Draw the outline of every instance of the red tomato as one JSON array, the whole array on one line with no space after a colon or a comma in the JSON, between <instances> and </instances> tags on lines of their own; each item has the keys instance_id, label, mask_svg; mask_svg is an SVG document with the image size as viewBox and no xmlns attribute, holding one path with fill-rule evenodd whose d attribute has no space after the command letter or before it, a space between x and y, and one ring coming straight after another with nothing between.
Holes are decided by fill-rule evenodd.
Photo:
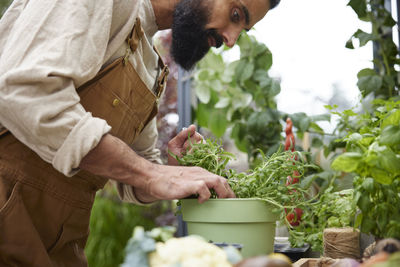
<instances>
[{"instance_id":1,"label":"red tomato","mask_svg":"<svg viewBox=\"0 0 400 267\"><path fill-rule=\"evenodd\" d=\"M291 213L287 214L286 219L289 221L290 225L294 226L298 226L300 224L301 218L303 212L302 209L298 208L296 208L295 207L294 212L289 212Z\"/></svg>"},{"instance_id":2,"label":"red tomato","mask_svg":"<svg viewBox=\"0 0 400 267\"><path fill-rule=\"evenodd\" d=\"M298 177L300 176L298 175L296 178L296 175L293 176L295 177L293 178L290 176L287 177L286 186L291 184L295 184L299 182L299 178L297 178ZM296 173L295 172L296 172L299 173L296 171L294 171L294 174Z\"/></svg>"}]
</instances>

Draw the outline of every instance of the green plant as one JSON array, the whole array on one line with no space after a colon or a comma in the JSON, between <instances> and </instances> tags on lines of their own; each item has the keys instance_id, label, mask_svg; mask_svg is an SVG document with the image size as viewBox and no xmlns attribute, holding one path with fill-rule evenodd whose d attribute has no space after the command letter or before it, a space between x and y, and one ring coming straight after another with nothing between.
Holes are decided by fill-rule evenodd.
<instances>
[{"instance_id":1,"label":"green plant","mask_svg":"<svg viewBox=\"0 0 400 267\"><path fill-rule=\"evenodd\" d=\"M340 191L336 191L336 190L332 183L327 189L320 193L317 201L310 207L306 207L306 211L302 217L301 223L297 226L289 229L290 233L290 242L293 247L301 247L306 243L310 244L313 251L323 252L323 232L325 228L334 227L348 227L354 225L355 214L357 209L353 200L353 189L348 189Z\"/></svg>"},{"instance_id":2,"label":"green plant","mask_svg":"<svg viewBox=\"0 0 400 267\"><path fill-rule=\"evenodd\" d=\"M200 166L210 171L218 174L228 179L228 183L238 198L257 198L267 202L274 207L274 211L280 214L282 220L290 227L292 227L286 217L286 213L294 212L296 208L302 208L312 205L307 192L308 188L304 188L300 183L291 184L287 182L288 176L292 176L295 170L298 172L298 180L302 178L307 169L314 168L318 168L314 165L305 162L303 153L296 151L295 152L278 150L269 157L260 152L261 159L256 167L250 170L246 173L238 173L231 169L226 171L225 167L228 161L233 158L231 154L224 152L223 148L214 140L208 139L200 143L192 143L190 149L181 158L175 157L181 165L188 166ZM214 198L218 196L213 194Z\"/></svg>"},{"instance_id":3,"label":"green plant","mask_svg":"<svg viewBox=\"0 0 400 267\"><path fill-rule=\"evenodd\" d=\"M236 157L233 154L225 151L222 147L216 140L208 139L203 143L192 143L189 136L190 146L191 148L182 157L178 157L174 154L170 153L174 158L176 158L180 165L185 166L196 166L201 167L211 172L224 177L228 177L229 173L226 167L227 163Z\"/></svg>"},{"instance_id":4,"label":"green plant","mask_svg":"<svg viewBox=\"0 0 400 267\"><path fill-rule=\"evenodd\" d=\"M394 148L382 143L381 137L390 138L394 142L395 135L393 129L391 133L387 134L396 123L395 117L397 106L395 102L374 101L374 105L370 107L366 97L386 99L398 95L399 82L397 69L399 64L397 48L391 37L391 28L396 24L390 13L385 7L385 0L351 0L348 4L357 14L360 19L371 23L372 29L370 34L358 29L345 45L353 50L355 38L359 41L359 45L363 46L372 41L377 48L374 57L375 69L363 69L358 74L358 86L363 98L361 104L363 113L358 114L352 110L337 111L338 105L326 106L332 114L340 116L333 136L337 135L324 149L324 155L333 159L332 169L345 171L346 176L353 179L354 192L344 195L333 188L332 178L329 187L320 189L320 196L312 211L303 216L303 223L291 231L291 242L300 246L305 242L311 243L314 250L322 250L322 232L325 227L338 226L349 226L360 227L361 231L373 234L378 237L398 237L400 233L398 225L399 212L396 208L400 204L398 195L399 183L396 172L398 154ZM388 121L394 124L389 128L384 130L383 120L389 113L393 113ZM361 212L355 218L354 213L359 208ZM317 176L328 172L325 171L311 176ZM355 179L351 172L356 174ZM340 201L342 205L335 202Z\"/></svg>"},{"instance_id":5,"label":"green plant","mask_svg":"<svg viewBox=\"0 0 400 267\"><path fill-rule=\"evenodd\" d=\"M399 95L399 63L398 50L392 38L392 28L396 23L391 14L385 6L385 0L350 0L348 4L355 12L360 20L371 23L371 32L366 32L359 29L352 35L346 43L346 47L353 50L358 42L360 48L373 41L375 49L374 57L373 61L374 65L374 69L366 68L359 71L357 84L362 96L361 102L362 112L372 113L373 111L369 103L371 98L387 99ZM346 110L340 114L338 123L333 133L331 140L327 145L323 144L319 138L315 138L312 143L319 147L323 147L324 151L324 156L331 160L338 156L345 147L345 142L340 140L347 135L348 132L357 132L365 121L360 121L353 110ZM337 105L332 106L326 106L330 109L338 109ZM326 133L321 136L330 135Z\"/></svg>"},{"instance_id":6,"label":"green plant","mask_svg":"<svg viewBox=\"0 0 400 267\"><path fill-rule=\"evenodd\" d=\"M336 158L332 164L332 168L341 171L355 173L356 177L354 180L354 200L361 212L357 217L354 227L360 227L361 231L366 233L370 233L380 238L389 237L400 238L400 196L399 196L400 184L400 101L386 100L374 100L375 110L372 114L368 113L360 114L352 114L360 122L360 127L358 131L349 131L346 137L342 139L346 144L346 152Z\"/></svg>"},{"instance_id":7,"label":"green plant","mask_svg":"<svg viewBox=\"0 0 400 267\"><path fill-rule=\"evenodd\" d=\"M320 170L314 165L308 164L304 159L305 152L279 151L268 157L261 152L261 156L257 166L245 173L238 173L233 170L225 170L227 162L233 158L231 154L224 151L219 143L214 140L208 139L202 143L191 144L192 148L178 160L181 165L192 166L199 166L227 178L229 184L238 198L256 198L261 199L271 204L275 207L274 211L280 214L280 219L288 226L291 244L295 247L303 246L305 242L311 244L313 250L322 252L322 232L327 227L334 227L353 226L356 206L353 200L353 189L336 192L335 179L326 176L331 173L320 172L304 177L308 169ZM313 182L321 177L329 181L329 184L321 188L318 195L311 197L308 192ZM287 178L297 172L300 183L290 184ZM287 214L293 214L292 222ZM213 194L214 198L218 196Z\"/></svg>"},{"instance_id":8,"label":"green plant","mask_svg":"<svg viewBox=\"0 0 400 267\"><path fill-rule=\"evenodd\" d=\"M386 9L384 0L350 0L348 4L357 14L359 19L371 23L372 31L368 33L358 29L349 40L346 44L347 48L354 49L353 39L359 39L359 46L364 46L369 42L374 41L377 48L377 53L374 59L375 69L363 69L358 74L358 86L363 96L364 97L373 92L375 97L387 99L391 97L399 95L399 81L398 77L399 73L398 68L399 61L397 48L392 39L392 27L396 25L396 21L392 17L391 13Z\"/></svg>"},{"instance_id":9,"label":"green plant","mask_svg":"<svg viewBox=\"0 0 400 267\"><path fill-rule=\"evenodd\" d=\"M147 229L155 228L155 217L160 213L155 206L146 207L134 205L130 203L124 203L120 201L114 188L107 188L99 192L96 197L92 211L90 223L90 233L85 250L87 257L89 266L104 267L115 267L122 263L124 258L124 249L128 240L132 234L132 230L135 226L140 225ZM150 213L150 215L145 213Z\"/></svg>"}]
</instances>

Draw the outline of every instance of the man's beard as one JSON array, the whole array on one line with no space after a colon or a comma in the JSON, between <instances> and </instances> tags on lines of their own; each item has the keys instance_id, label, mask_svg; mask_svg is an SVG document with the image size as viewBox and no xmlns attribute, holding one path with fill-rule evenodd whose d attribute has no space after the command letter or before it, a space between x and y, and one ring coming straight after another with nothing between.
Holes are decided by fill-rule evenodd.
<instances>
[{"instance_id":1,"label":"man's beard","mask_svg":"<svg viewBox=\"0 0 400 267\"><path fill-rule=\"evenodd\" d=\"M208 0L181 0L175 8L173 17L172 32L172 41L171 54L175 61L183 68L187 70L191 70L197 62L204 57L210 48L208 40L209 37L214 38L216 46L217 47L221 46L223 42L223 38L217 33L215 29L210 29L206 30L205 27L209 19L209 12L205 2Z\"/></svg>"}]
</instances>

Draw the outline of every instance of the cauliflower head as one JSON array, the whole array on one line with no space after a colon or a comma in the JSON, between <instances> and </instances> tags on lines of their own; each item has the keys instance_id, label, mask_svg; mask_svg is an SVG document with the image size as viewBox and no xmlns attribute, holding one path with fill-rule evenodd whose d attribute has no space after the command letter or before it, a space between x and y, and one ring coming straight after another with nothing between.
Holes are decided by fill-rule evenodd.
<instances>
[{"instance_id":1,"label":"cauliflower head","mask_svg":"<svg viewBox=\"0 0 400 267\"><path fill-rule=\"evenodd\" d=\"M206 266L213 267L229 267L233 266L228 261L227 256L224 250L210 243L206 242L203 238L195 236L185 236L187 237L175 238L171 238L164 243L160 242L156 244L156 250L149 255L149 263L150 267L169 267L178 264L182 267L202 267Z\"/></svg>"}]
</instances>

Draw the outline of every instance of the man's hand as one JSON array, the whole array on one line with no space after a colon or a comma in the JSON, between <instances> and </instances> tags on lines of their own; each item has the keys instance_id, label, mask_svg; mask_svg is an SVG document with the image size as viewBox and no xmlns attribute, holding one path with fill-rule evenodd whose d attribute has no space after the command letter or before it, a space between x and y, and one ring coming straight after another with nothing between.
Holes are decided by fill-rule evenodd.
<instances>
[{"instance_id":1,"label":"man's hand","mask_svg":"<svg viewBox=\"0 0 400 267\"><path fill-rule=\"evenodd\" d=\"M210 189L214 189L219 198L234 198L235 196L226 179L220 176L211 173L200 167L190 167L166 166L154 164L154 169L150 171L151 175L147 181L145 186L135 186L135 193L138 199L144 202L149 202L162 199L169 200L178 199L193 195L198 195L198 199L199 203L202 203L211 197Z\"/></svg>"},{"instance_id":2,"label":"man's hand","mask_svg":"<svg viewBox=\"0 0 400 267\"><path fill-rule=\"evenodd\" d=\"M171 153L178 156L179 157L185 152L186 152L190 145L190 143L195 143L202 142L203 138L201 134L200 134L196 131L196 127L195 125L191 125L187 128L185 128L180 132L174 138L169 141L168 146L168 165L179 165L177 160L172 156L169 154Z\"/></svg>"}]
</instances>

